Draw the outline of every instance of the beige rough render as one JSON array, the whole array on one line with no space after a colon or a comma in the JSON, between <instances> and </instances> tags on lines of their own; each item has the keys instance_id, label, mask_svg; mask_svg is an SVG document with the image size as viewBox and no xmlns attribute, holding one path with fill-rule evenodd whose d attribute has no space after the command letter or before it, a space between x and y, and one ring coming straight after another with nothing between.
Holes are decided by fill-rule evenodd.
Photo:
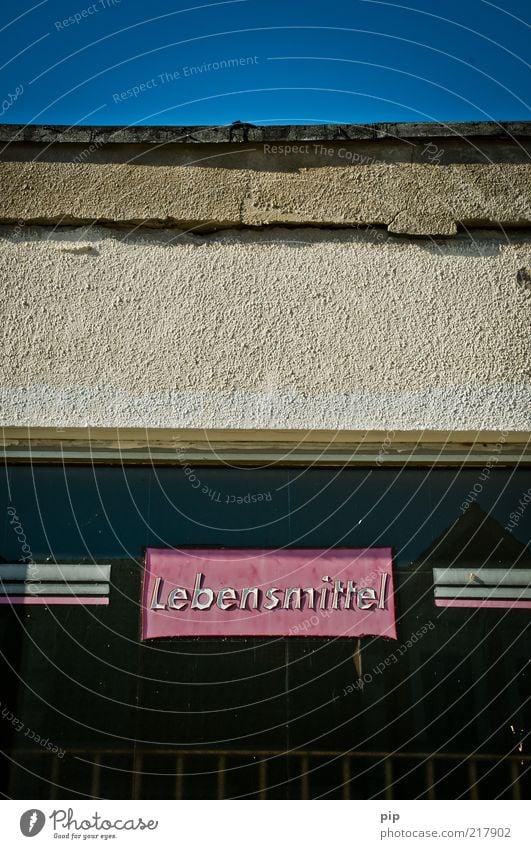
<instances>
[{"instance_id":1,"label":"beige rough render","mask_svg":"<svg viewBox=\"0 0 531 849\"><path fill-rule=\"evenodd\" d=\"M525 270L531 266L531 240L524 235L512 241L485 231L445 240L412 241L371 228L366 231L306 229L236 230L194 236L172 231L128 232L97 227L60 229L0 227L4 343L1 370L1 424L61 427L176 427L439 430L528 430L530 425L529 326L531 297Z\"/></svg>"}]
</instances>

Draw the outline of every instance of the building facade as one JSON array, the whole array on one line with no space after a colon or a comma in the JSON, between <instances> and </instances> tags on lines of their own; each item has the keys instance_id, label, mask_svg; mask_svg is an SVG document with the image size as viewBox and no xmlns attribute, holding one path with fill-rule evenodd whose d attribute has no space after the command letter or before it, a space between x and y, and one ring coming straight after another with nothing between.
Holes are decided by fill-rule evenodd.
<instances>
[{"instance_id":1,"label":"building facade","mask_svg":"<svg viewBox=\"0 0 531 849\"><path fill-rule=\"evenodd\" d=\"M2 793L15 798L522 798L528 795L529 616L531 608L531 518L529 336L531 285L531 130L528 124L259 127L238 123L226 128L1 127L0 245L4 337L1 386L3 441L0 649L2 657ZM206 550L391 550L397 641L374 634L319 636L317 608L302 609L298 624L281 636L184 635L142 640L146 551Z\"/></svg>"}]
</instances>

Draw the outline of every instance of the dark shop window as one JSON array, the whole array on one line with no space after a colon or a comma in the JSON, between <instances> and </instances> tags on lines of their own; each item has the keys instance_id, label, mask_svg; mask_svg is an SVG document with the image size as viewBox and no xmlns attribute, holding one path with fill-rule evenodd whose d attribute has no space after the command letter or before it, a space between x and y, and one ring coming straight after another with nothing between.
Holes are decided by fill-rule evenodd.
<instances>
[{"instance_id":1,"label":"dark shop window","mask_svg":"<svg viewBox=\"0 0 531 849\"><path fill-rule=\"evenodd\" d=\"M8 507L15 507L34 563L111 564L109 606L0 606L1 706L0 791L13 798L455 798L527 798L530 760L525 743L529 722L529 609L439 608L434 604L433 567L531 569L529 509L516 524L510 518L523 494L531 488L530 470L495 467L477 494L478 469L408 469L194 468L199 487L183 467L13 464L1 476L2 513L0 563L22 563L21 543L9 520ZM145 549L192 545L230 547L392 547L396 590L398 641L368 636L359 639L261 638L140 640L141 588Z\"/></svg>"}]
</instances>

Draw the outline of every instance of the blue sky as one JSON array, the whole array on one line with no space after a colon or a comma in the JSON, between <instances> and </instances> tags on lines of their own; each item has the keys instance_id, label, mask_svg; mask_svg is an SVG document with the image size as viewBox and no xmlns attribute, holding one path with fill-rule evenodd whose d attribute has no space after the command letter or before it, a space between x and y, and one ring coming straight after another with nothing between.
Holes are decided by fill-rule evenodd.
<instances>
[{"instance_id":1,"label":"blue sky","mask_svg":"<svg viewBox=\"0 0 531 849\"><path fill-rule=\"evenodd\" d=\"M19 0L4 4L0 13L1 123L92 124L226 124L238 119L254 123L325 123L390 121L531 120L531 72L529 46L531 39L531 5L528 0L447 0L443 3L432 0L343 0L328 4L320 0L235 0L211 3L200 0Z\"/></svg>"}]
</instances>

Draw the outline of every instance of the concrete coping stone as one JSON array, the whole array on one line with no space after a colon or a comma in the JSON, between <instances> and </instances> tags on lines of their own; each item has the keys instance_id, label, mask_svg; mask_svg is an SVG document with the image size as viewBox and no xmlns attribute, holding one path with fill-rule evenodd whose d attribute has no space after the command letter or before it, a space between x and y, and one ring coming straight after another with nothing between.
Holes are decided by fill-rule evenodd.
<instances>
[{"instance_id":1,"label":"concrete coping stone","mask_svg":"<svg viewBox=\"0 0 531 849\"><path fill-rule=\"evenodd\" d=\"M453 138L462 139L483 137L498 138L504 141L531 137L531 122L450 122L346 124L334 125L291 125L261 126L238 121L230 125L223 126L65 126L0 124L0 141L9 143L26 142L41 144L52 143L84 144L88 143L149 144L195 144L300 141L372 141L415 138Z\"/></svg>"}]
</instances>

